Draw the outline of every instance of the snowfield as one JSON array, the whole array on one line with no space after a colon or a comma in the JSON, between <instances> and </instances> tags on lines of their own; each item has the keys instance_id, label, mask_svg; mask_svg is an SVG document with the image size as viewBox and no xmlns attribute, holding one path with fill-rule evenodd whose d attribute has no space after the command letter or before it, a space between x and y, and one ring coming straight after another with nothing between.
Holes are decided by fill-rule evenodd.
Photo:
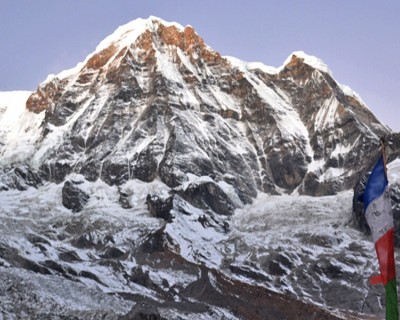
<instances>
[{"instance_id":1,"label":"snowfield","mask_svg":"<svg viewBox=\"0 0 400 320\"><path fill-rule=\"evenodd\" d=\"M124 209L119 205L116 187L111 187L100 181L92 182L84 181L80 186L92 196L82 213L73 213L61 205L61 185L47 184L37 189L31 188L24 192L14 191L0 191L1 239L0 243L1 295L0 311L4 317L23 317L27 314L39 314L55 315L68 314L93 319L100 315L113 319L128 312L135 303L122 297L126 295L140 295L156 301L162 301L161 294L139 281L132 281L132 270L141 269L151 282L161 287L167 283L169 287L184 288L200 278L200 273L171 267L155 268L150 262L138 261L134 251L146 241L149 234L162 228L181 257L191 263L222 271L227 277L291 295L339 313L348 310L369 314L382 314L381 289L369 286L368 277L378 270L372 240L353 228L351 222L352 191L319 198L304 196L272 196L260 193L252 205L246 205L230 217L208 216L209 225L198 223L205 212L189 205L185 209L186 215L176 209L173 220L168 222L150 216L146 204L146 195L150 192L166 193L170 189L161 182L147 183L132 180L122 187L130 196L131 209ZM111 264L110 249L120 252L121 257ZM222 220L230 225L226 231L217 224ZM70 177L78 181L82 176L74 175ZM181 300L178 289L175 299Z\"/></svg>"}]
</instances>

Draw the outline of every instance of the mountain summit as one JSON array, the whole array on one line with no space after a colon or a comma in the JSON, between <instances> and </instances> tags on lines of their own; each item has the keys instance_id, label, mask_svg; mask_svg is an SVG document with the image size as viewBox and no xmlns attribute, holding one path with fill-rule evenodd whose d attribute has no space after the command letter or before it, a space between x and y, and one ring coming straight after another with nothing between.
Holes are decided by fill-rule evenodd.
<instances>
[{"instance_id":1,"label":"mountain summit","mask_svg":"<svg viewBox=\"0 0 400 320\"><path fill-rule=\"evenodd\" d=\"M276 69L255 63L246 63L230 57L223 57L205 44L192 28L150 17L136 20L121 27L99 44L95 52L75 68L50 77L27 99L26 108L41 117L40 134L35 133L34 149L25 156L32 166L40 170L46 180L60 182L71 172L83 174L90 182L100 178L110 184L120 185L133 177L148 182L158 178L172 188L190 180L190 176L209 176L215 181L226 181L233 186L238 197L245 203L257 194L257 190L271 193L294 192L315 195L331 194L352 187L356 177L369 163L363 155L370 154L376 146L379 137L389 132L375 117L355 94L335 81L328 69L321 61L302 52L293 53L282 67ZM0 151L4 159L15 159L14 146L5 146ZM32 134L27 128L22 134Z\"/></svg>"},{"instance_id":2,"label":"mountain summit","mask_svg":"<svg viewBox=\"0 0 400 320\"><path fill-rule=\"evenodd\" d=\"M279 69L222 56L207 45L193 28L151 17L136 20L121 27L99 44L96 50L74 68L49 77L33 92L0 93L0 214L3 218L0 230L4 240L0 241L0 291L7 292L5 309L15 312L32 304L38 318L64 316L65 308L72 308L70 315L81 315L81 302L90 309L84 318L120 319L109 310L127 314L135 301L131 319L144 310L161 308L163 317L190 319L206 313L205 319L264 319L268 318L337 319L336 315L298 300L303 299L336 309L380 313L382 304L368 290L365 278L354 276L371 269L371 256L366 253L369 243L348 224L351 196L340 191L350 190L368 170L378 151L379 138L390 133L351 89L336 82L327 66L319 59L301 52L293 52ZM44 306L30 295L32 289L55 303ZM82 301L74 301L75 294L66 294L60 287L86 296ZM336 195L335 197L310 198L301 195ZM20 282L29 285L12 292ZM112 308L98 310L105 302ZM21 309L15 301L25 301ZM344 303L344 296L354 297ZM161 318L157 312L148 316Z\"/></svg>"}]
</instances>

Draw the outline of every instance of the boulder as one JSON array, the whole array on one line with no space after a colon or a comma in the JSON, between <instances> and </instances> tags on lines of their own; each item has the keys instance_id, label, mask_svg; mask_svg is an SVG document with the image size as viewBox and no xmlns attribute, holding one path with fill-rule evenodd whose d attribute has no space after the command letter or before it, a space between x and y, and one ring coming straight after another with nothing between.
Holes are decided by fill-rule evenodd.
<instances>
[{"instance_id":1,"label":"boulder","mask_svg":"<svg viewBox=\"0 0 400 320\"><path fill-rule=\"evenodd\" d=\"M64 183L64 185L62 189L62 203L66 208L70 209L74 212L79 212L82 210L89 200L90 196L85 192L78 187L79 183L68 180Z\"/></svg>"},{"instance_id":2,"label":"boulder","mask_svg":"<svg viewBox=\"0 0 400 320\"><path fill-rule=\"evenodd\" d=\"M172 207L173 209L173 204L174 196L172 195L165 196L157 194L149 195L151 194L149 194L146 199L146 203L151 214L156 217L164 219L166 221L171 221L173 217L171 213Z\"/></svg>"},{"instance_id":3,"label":"boulder","mask_svg":"<svg viewBox=\"0 0 400 320\"><path fill-rule=\"evenodd\" d=\"M185 200L194 206L205 210L210 209L216 213L220 215L225 215L229 216L233 214L236 207L232 200L230 198L222 189L218 184L211 180L205 180L203 181L197 181L191 184L186 188L177 189L177 193Z\"/></svg>"}]
</instances>

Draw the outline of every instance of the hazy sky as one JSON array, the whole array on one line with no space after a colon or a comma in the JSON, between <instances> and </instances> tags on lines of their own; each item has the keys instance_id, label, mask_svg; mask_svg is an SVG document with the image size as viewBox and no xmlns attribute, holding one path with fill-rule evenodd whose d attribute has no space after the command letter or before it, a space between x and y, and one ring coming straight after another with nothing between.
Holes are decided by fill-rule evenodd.
<instances>
[{"instance_id":1,"label":"hazy sky","mask_svg":"<svg viewBox=\"0 0 400 320\"><path fill-rule=\"evenodd\" d=\"M274 1L264 0L161 0L155 1L143 0L0 0L0 91L17 90L33 90L51 73L56 73L74 66L92 52L100 41L115 30L118 26L140 17L144 18L154 15L168 21L175 21L183 25L191 24L210 47L224 55L230 55L246 61L259 61L278 68L293 51L301 50L320 58L328 65L337 81L350 87L357 92L379 119L396 131L400 131L400 49L400 0L394 0L278 0Z\"/></svg>"}]
</instances>

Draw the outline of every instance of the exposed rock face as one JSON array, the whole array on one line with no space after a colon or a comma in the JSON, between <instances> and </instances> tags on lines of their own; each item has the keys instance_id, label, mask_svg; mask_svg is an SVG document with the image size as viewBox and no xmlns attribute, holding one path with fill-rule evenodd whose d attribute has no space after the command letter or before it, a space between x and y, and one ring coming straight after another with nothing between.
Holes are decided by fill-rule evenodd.
<instances>
[{"instance_id":1,"label":"exposed rock face","mask_svg":"<svg viewBox=\"0 0 400 320\"><path fill-rule=\"evenodd\" d=\"M292 103L298 112L301 119L308 129L309 137L313 152L313 161L325 163L318 170L310 171L305 175L299 190L302 193L314 195L333 194L340 190L352 188L357 180L359 175L369 165L370 157L377 148L378 143L376 139L360 135L366 128L373 127L373 131L379 138L388 132L385 128L374 125L377 121L373 114L360 103L355 96L346 93L346 88L337 84L329 72L318 72L305 63L304 58L293 55L290 61L280 73L280 79L276 80L275 85L290 93L293 98ZM325 171L325 175L337 170L345 172L354 171L350 174L344 173L339 179L333 178L322 179L318 171Z\"/></svg>"},{"instance_id":2,"label":"exposed rock face","mask_svg":"<svg viewBox=\"0 0 400 320\"><path fill-rule=\"evenodd\" d=\"M173 207L173 203L174 197L171 195L167 197L163 197L159 195L150 195L150 193L147 197L146 202L148 206L149 210L152 215L156 217L161 218L167 221L172 219L171 211Z\"/></svg>"},{"instance_id":3,"label":"exposed rock face","mask_svg":"<svg viewBox=\"0 0 400 320\"><path fill-rule=\"evenodd\" d=\"M363 232L367 234L371 233L370 229L365 218L364 205L363 200L365 187L369 177L370 171L367 175L363 176L359 182L356 185L353 190L354 191L353 202L352 217L354 225L355 223L356 228Z\"/></svg>"},{"instance_id":4,"label":"exposed rock face","mask_svg":"<svg viewBox=\"0 0 400 320\"><path fill-rule=\"evenodd\" d=\"M60 95L62 91L64 81L63 83L60 83L59 79L55 78L50 81L39 86L36 92L33 93L28 99L26 103L26 108L32 112L39 113L47 109L52 106L55 101L60 98Z\"/></svg>"},{"instance_id":5,"label":"exposed rock face","mask_svg":"<svg viewBox=\"0 0 400 320\"><path fill-rule=\"evenodd\" d=\"M74 212L80 212L84 207L88 201L89 199L89 195L87 194L77 186L80 185L69 180L64 183L64 185L62 189L62 203L66 208L70 209Z\"/></svg>"},{"instance_id":6,"label":"exposed rock face","mask_svg":"<svg viewBox=\"0 0 400 320\"><path fill-rule=\"evenodd\" d=\"M220 187L215 182L211 181L201 181L203 182L190 184L188 187L182 190L178 190L178 194L184 199L196 207L201 208L206 210L211 209L216 213L222 215L232 215L236 207L232 201Z\"/></svg>"},{"instance_id":7,"label":"exposed rock face","mask_svg":"<svg viewBox=\"0 0 400 320\"><path fill-rule=\"evenodd\" d=\"M29 166L20 164L22 165L16 165L7 167L3 169L0 169L0 191L5 190L16 189L22 191L26 190L30 187L34 187L36 188L42 184L42 180L38 174L33 170Z\"/></svg>"},{"instance_id":8,"label":"exposed rock face","mask_svg":"<svg viewBox=\"0 0 400 320\"><path fill-rule=\"evenodd\" d=\"M152 18L126 25L102 42L94 53L79 67L49 79L38 88L27 101L28 110L38 113L45 112L34 160L45 179L59 183L71 172L83 174L90 182L100 178L110 185L120 185L133 178L148 182L158 178L173 188L189 180L189 175L213 177L214 181L223 181L227 175L234 176L229 182L243 203L249 203L259 190L271 193L292 192L296 190L301 194L318 195L332 194L352 187L368 165L368 157L378 144L379 137L389 132L351 91L335 82L328 69L319 61L302 53L294 53L281 69L272 69L260 64L248 64L232 58L224 58L207 46L191 27L183 27Z\"/></svg>"}]
</instances>

